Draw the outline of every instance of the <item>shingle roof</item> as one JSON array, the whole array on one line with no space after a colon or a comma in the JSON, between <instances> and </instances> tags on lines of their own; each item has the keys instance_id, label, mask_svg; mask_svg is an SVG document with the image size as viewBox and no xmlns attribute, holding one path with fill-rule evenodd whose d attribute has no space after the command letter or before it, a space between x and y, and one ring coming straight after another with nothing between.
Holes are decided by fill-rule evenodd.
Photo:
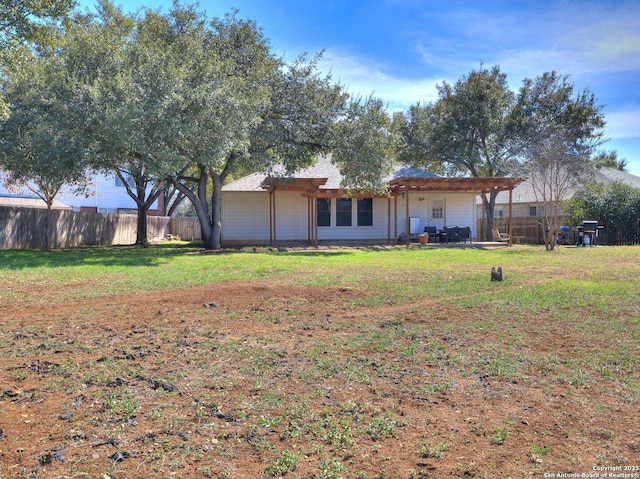
<instances>
[{"instance_id":1,"label":"shingle roof","mask_svg":"<svg viewBox=\"0 0 640 479\"><path fill-rule=\"evenodd\" d=\"M35 208L46 209L47 207L45 202L39 198L31 198L8 196L0 196L0 206L13 207ZM52 209L62 209L71 210L72 207L55 200L52 205Z\"/></svg>"},{"instance_id":2,"label":"shingle roof","mask_svg":"<svg viewBox=\"0 0 640 479\"><path fill-rule=\"evenodd\" d=\"M335 190L341 188L342 176L338 167L331 162L331 155L320 157L316 163L308 168L300 170L291 176L297 178L327 178L326 184L320 186L320 190L325 189L331 189ZM222 187L223 191L264 191L261 186L262 182L269 176L278 176L276 172L269 175L266 173L255 173L229 183ZM405 165L400 165L384 180L388 181L404 177L421 178L431 178L439 176L421 169L408 167Z\"/></svg>"},{"instance_id":3,"label":"shingle roof","mask_svg":"<svg viewBox=\"0 0 640 479\"><path fill-rule=\"evenodd\" d=\"M609 184L617 181L635 187L640 188L640 177L614 168L606 167L601 167L595 172L594 181L601 184ZM513 203L535 203L538 201L529 182L525 180L513 190ZM509 196L508 192L499 192L496 198L496 204L507 204L509 200ZM571 198L575 194L575 189L571 189L566 192L565 199ZM482 200L479 197L476 203L481 204Z\"/></svg>"}]
</instances>

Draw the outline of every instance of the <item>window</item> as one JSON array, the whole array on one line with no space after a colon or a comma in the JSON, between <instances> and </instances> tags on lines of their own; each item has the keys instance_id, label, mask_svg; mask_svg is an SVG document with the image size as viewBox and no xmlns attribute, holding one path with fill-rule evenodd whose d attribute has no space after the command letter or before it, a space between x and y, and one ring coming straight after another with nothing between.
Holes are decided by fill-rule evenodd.
<instances>
[{"instance_id":1,"label":"window","mask_svg":"<svg viewBox=\"0 0 640 479\"><path fill-rule=\"evenodd\" d=\"M431 203L431 218L434 219L444 219L444 200L440 199L441 200L432 200Z\"/></svg>"},{"instance_id":2,"label":"window","mask_svg":"<svg viewBox=\"0 0 640 479\"><path fill-rule=\"evenodd\" d=\"M544 206L530 206L529 209L529 216L531 217L535 217L542 216L544 213Z\"/></svg>"},{"instance_id":3,"label":"window","mask_svg":"<svg viewBox=\"0 0 640 479\"><path fill-rule=\"evenodd\" d=\"M317 226L331 226L331 200L328 198L317 198Z\"/></svg>"},{"instance_id":4,"label":"window","mask_svg":"<svg viewBox=\"0 0 640 479\"><path fill-rule=\"evenodd\" d=\"M122 174L130 188L135 189L135 182L132 175L130 173L126 172L122 172ZM124 188L125 186L124 184L118 175L116 175L115 178L115 186Z\"/></svg>"},{"instance_id":5,"label":"window","mask_svg":"<svg viewBox=\"0 0 640 479\"><path fill-rule=\"evenodd\" d=\"M338 198L336 201L336 226L352 226L352 202L351 198Z\"/></svg>"},{"instance_id":6,"label":"window","mask_svg":"<svg viewBox=\"0 0 640 479\"><path fill-rule=\"evenodd\" d=\"M372 198L361 198L357 200L357 222L358 226L373 226Z\"/></svg>"}]
</instances>

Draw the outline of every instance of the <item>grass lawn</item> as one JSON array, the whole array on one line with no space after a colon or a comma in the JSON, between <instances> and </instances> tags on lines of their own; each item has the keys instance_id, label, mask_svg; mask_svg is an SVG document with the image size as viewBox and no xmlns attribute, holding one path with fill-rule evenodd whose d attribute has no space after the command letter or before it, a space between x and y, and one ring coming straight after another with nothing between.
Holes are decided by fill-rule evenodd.
<instances>
[{"instance_id":1,"label":"grass lawn","mask_svg":"<svg viewBox=\"0 0 640 479\"><path fill-rule=\"evenodd\" d=\"M0 478L270 477L311 478L547 477L563 473L588 474L620 466L619 472L640 473L640 457L640 247L560 248L552 253L531 245L489 250L442 248L351 248L293 249L283 252L249 248L207 254L190 245L174 244L147 248L105 248L43 252L0 250ZM490 267L503 266L504 282L490 282Z\"/></svg>"}]
</instances>

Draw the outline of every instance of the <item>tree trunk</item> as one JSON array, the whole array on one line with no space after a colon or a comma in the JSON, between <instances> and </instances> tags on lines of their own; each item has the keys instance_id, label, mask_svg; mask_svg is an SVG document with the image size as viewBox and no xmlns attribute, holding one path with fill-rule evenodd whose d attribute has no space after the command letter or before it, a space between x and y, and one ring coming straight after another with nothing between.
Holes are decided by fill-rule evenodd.
<instances>
[{"instance_id":1,"label":"tree trunk","mask_svg":"<svg viewBox=\"0 0 640 479\"><path fill-rule=\"evenodd\" d=\"M213 183L212 202L212 216L211 220L212 228L212 249L221 249L221 224L222 202L222 182L220 176L213 173L211 173L212 183Z\"/></svg>"},{"instance_id":2,"label":"tree trunk","mask_svg":"<svg viewBox=\"0 0 640 479\"><path fill-rule=\"evenodd\" d=\"M137 210L137 224L136 241L135 245L140 246L146 248L149 246L148 237L148 231L147 214L150 204L146 203L139 203Z\"/></svg>"},{"instance_id":3,"label":"tree trunk","mask_svg":"<svg viewBox=\"0 0 640 479\"><path fill-rule=\"evenodd\" d=\"M207 185L209 176L205 167L201 165L199 166L200 174L197 180L197 194L192 191L183 183L177 181L173 184L181 193L187 197L194 207L200 224L202 237L205 250L214 250L220 248L220 242L219 235L217 241L214 232L213 222L209 214L207 190ZM214 196L215 194L215 180L214 182Z\"/></svg>"},{"instance_id":4,"label":"tree trunk","mask_svg":"<svg viewBox=\"0 0 640 479\"><path fill-rule=\"evenodd\" d=\"M496 191L491 193L489 193L489 197L485 194L482 195L486 218L487 222L486 239L490 241L497 241L497 239L493 237L494 220L495 202L497 195Z\"/></svg>"}]
</instances>

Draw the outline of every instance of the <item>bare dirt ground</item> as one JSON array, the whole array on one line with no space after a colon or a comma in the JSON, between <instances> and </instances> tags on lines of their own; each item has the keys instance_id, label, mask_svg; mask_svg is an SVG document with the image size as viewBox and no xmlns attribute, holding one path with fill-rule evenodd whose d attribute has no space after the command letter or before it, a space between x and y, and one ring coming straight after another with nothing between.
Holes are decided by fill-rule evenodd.
<instances>
[{"instance_id":1,"label":"bare dirt ground","mask_svg":"<svg viewBox=\"0 0 640 479\"><path fill-rule=\"evenodd\" d=\"M598 343L598 331L578 335L569 321L555 325L536 315L517 322L509 332L509 346L522 352L516 356L500 356L502 338L489 328L481 328L476 312L426 301L418 304L353 307L362 292L351 289L279 286L275 284L254 282L213 285L154 293L109 296L86 300L69 299L70 286L42 291L13 291L21 300L0 306L0 478L21 478L278 477L306 478L561 477L559 473L575 473L582 477L609 477L607 470L637 475L640 464L640 418L637 385L640 381L637 370L630 372L629 388L613 377L575 367L575 358L612 346ZM494 344L495 355L484 361L489 344Z\"/></svg>"}]
</instances>

